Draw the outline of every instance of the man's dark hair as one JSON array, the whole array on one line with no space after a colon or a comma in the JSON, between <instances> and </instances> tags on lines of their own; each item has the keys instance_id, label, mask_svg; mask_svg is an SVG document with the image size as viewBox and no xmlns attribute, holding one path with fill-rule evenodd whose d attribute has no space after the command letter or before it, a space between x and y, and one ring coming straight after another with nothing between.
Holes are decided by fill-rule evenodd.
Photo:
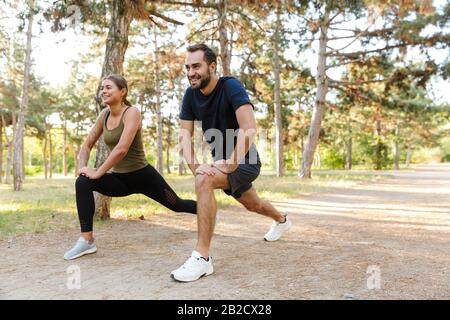
<instances>
[{"instance_id":1,"label":"man's dark hair","mask_svg":"<svg viewBox=\"0 0 450 320\"><path fill-rule=\"evenodd\" d=\"M187 50L190 53L198 51L203 51L204 53L204 59L207 63L209 65L214 62L215 63L217 64L217 56L215 52L205 44L201 43L202 44L196 44L188 47Z\"/></svg>"}]
</instances>

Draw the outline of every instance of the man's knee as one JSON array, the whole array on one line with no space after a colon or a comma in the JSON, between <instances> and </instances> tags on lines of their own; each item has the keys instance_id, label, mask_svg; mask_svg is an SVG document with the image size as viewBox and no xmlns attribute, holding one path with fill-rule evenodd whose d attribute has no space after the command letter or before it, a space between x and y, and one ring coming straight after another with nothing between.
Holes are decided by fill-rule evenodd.
<instances>
[{"instance_id":1,"label":"man's knee","mask_svg":"<svg viewBox=\"0 0 450 320\"><path fill-rule=\"evenodd\" d=\"M195 184L196 192L200 192L205 190L209 190L212 189L212 179L214 179L210 176L206 175L201 174L203 175L197 175L195 178Z\"/></svg>"}]
</instances>

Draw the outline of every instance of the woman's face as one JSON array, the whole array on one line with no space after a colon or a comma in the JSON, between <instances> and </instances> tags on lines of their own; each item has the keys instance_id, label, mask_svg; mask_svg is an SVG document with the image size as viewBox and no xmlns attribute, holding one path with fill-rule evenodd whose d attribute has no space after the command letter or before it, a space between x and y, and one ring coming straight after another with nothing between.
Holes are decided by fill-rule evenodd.
<instances>
[{"instance_id":1,"label":"woman's face","mask_svg":"<svg viewBox=\"0 0 450 320\"><path fill-rule=\"evenodd\" d=\"M104 79L102 82L101 88L100 86L102 100L105 105L113 105L119 103L123 100L124 95L126 94L126 90L125 88L121 89L112 81L108 79Z\"/></svg>"}]
</instances>

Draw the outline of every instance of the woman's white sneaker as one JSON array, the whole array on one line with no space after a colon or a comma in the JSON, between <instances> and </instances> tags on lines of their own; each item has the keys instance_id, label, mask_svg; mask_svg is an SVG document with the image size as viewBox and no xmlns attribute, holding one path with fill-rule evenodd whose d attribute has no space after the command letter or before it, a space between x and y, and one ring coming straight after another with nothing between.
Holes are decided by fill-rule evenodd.
<instances>
[{"instance_id":1,"label":"woman's white sneaker","mask_svg":"<svg viewBox=\"0 0 450 320\"><path fill-rule=\"evenodd\" d=\"M288 217L286 213L285 217L285 221L281 223L282 222L275 221L273 222L271 227L264 237L265 242L266 241L275 241L279 239L283 233L291 228L292 224L291 220Z\"/></svg>"},{"instance_id":2,"label":"woman's white sneaker","mask_svg":"<svg viewBox=\"0 0 450 320\"><path fill-rule=\"evenodd\" d=\"M80 237L73 248L67 251L64 255L64 259L67 260L72 260L80 257L87 254L91 254L96 252L97 250L96 246L93 241L91 242L90 242L86 240L82 237Z\"/></svg>"},{"instance_id":3,"label":"woman's white sneaker","mask_svg":"<svg viewBox=\"0 0 450 320\"><path fill-rule=\"evenodd\" d=\"M184 282L188 282L197 280L202 277L212 274L213 270L212 257L209 257L208 261L205 260L200 253L194 250L192 254L184 264L179 268L171 273L171 278L178 281Z\"/></svg>"}]
</instances>

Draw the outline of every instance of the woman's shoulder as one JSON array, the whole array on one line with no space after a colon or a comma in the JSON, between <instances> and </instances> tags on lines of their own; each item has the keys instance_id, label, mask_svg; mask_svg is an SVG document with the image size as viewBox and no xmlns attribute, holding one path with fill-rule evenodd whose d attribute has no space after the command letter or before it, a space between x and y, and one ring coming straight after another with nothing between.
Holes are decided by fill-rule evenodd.
<instances>
[{"instance_id":1,"label":"woman's shoulder","mask_svg":"<svg viewBox=\"0 0 450 320\"><path fill-rule=\"evenodd\" d=\"M99 119L97 120L103 123L105 121L106 117L106 116L110 111L109 107L106 107L102 109L99 114L97 119Z\"/></svg>"},{"instance_id":2,"label":"woman's shoulder","mask_svg":"<svg viewBox=\"0 0 450 320\"><path fill-rule=\"evenodd\" d=\"M141 113L139 109L135 106L128 106L126 110L124 112L123 118L124 120L131 119L133 120L137 118L141 119Z\"/></svg>"},{"instance_id":3,"label":"woman's shoulder","mask_svg":"<svg viewBox=\"0 0 450 320\"><path fill-rule=\"evenodd\" d=\"M99 115L101 116L104 115L110 111L110 108L107 106L101 110Z\"/></svg>"}]
</instances>

